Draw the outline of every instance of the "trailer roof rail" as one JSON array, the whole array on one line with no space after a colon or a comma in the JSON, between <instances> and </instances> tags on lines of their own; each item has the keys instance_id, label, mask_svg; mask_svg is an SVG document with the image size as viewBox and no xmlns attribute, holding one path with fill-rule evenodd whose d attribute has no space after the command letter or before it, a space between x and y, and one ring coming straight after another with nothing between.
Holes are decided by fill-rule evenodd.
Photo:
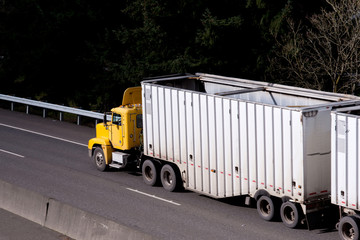
<instances>
[{"instance_id":1,"label":"trailer roof rail","mask_svg":"<svg viewBox=\"0 0 360 240\"><path fill-rule=\"evenodd\" d=\"M151 77L144 78L143 81L154 80L168 80L177 79L178 77L183 78L190 77L194 77L194 75L189 73L179 73L177 74L172 74L159 76Z\"/></svg>"},{"instance_id":2,"label":"trailer roof rail","mask_svg":"<svg viewBox=\"0 0 360 240\"><path fill-rule=\"evenodd\" d=\"M264 87L260 87L258 88L254 88L244 89L232 91L223 92L215 93L215 95L223 96L239 94L246 93L254 92L259 91L264 91L267 89Z\"/></svg>"},{"instance_id":3,"label":"trailer roof rail","mask_svg":"<svg viewBox=\"0 0 360 240\"><path fill-rule=\"evenodd\" d=\"M307 89L298 87L284 85L265 82L236 78L219 76L215 75L200 73L195 73L200 79L202 81L234 86L249 88L254 88L254 84L256 86L267 88L263 91L285 94L299 96L300 92L302 96L311 98L337 102L347 100L358 99L358 97L352 95L336 93L320 91L311 89Z\"/></svg>"}]
</instances>

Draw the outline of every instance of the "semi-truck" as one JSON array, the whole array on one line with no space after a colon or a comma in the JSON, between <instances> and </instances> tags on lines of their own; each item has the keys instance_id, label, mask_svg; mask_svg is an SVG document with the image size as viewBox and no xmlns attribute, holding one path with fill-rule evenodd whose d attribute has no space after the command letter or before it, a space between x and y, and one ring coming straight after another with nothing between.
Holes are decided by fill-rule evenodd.
<instances>
[{"instance_id":1,"label":"semi-truck","mask_svg":"<svg viewBox=\"0 0 360 240\"><path fill-rule=\"evenodd\" d=\"M360 98L355 96L314 90L250 80L200 73L158 77L141 81L141 87L130 88L124 91L122 105L111 110L111 120L100 123L96 125L96 137L89 140L88 148L89 154L98 170L103 171L110 167L123 168L129 165L135 165L141 170L143 179L146 184L153 186L161 183L166 190L173 191L183 188L216 198L224 198L238 196L246 196L246 203L255 198L259 216L265 220L270 221L279 217L287 227L294 228L305 221L309 228L331 204L331 155L332 151L331 134L331 110L359 105Z\"/></svg>"}]
</instances>

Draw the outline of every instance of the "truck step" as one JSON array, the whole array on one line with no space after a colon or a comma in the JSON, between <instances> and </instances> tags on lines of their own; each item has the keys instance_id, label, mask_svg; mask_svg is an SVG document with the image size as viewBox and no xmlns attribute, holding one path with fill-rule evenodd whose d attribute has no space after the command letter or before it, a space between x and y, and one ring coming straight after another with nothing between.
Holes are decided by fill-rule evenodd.
<instances>
[{"instance_id":1,"label":"truck step","mask_svg":"<svg viewBox=\"0 0 360 240\"><path fill-rule=\"evenodd\" d=\"M118 163L113 163L109 164L110 167L117 168L118 169L123 167L123 165Z\"/></svg>"},{"instance_id":2,"label":"truck step","mask_svg":"<svg viewBox=\"0 0 360 240\"><path fill-rule=\"evenodd\" d=\"M122 152L112 152L112 160L111 164L109 164L110 167L117 168L123 168L125 167L127 163L127 159L130 154Z\"/></svg>"}]
</instances>

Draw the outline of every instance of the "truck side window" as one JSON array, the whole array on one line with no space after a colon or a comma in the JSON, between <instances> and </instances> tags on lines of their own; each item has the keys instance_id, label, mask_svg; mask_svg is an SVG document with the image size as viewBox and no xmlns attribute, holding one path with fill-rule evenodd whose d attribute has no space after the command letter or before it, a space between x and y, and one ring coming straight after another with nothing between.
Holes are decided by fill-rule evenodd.
<instances>
[{"instance_id":1,"label":"truck side window","mask_svg":"<svg viewBox=\"0 0 360 240\"><path fill-rule=\"evenodd\" d=\"M136 117L136 124L137 128L143 128L142 115L143 114L138 114Z\"/></svg>"},{"instance_id":2,"label":"truck side window","mask_svg":"<svg viewBox=\"0 0 360 240\"><path fill-rule=\"evenodd\" d=\"M121 126L121 115L119 114L113 113L112 119L112 123L117 125Z\"/></svg>"}]
</instances>

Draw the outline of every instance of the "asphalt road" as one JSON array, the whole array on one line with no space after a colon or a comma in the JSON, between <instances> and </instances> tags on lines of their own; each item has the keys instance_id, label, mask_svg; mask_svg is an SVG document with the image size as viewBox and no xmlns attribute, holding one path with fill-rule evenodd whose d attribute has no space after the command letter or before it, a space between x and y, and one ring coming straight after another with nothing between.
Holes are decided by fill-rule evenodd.
<instances>
[{"instance_id":1,"label":"asphalt road","mask_svg":"<svg viewBox=\"0 0 360 240\"><path fill-rule=\"evenodd\" d=\"M186 191L174 193L168 192L161 187L150 187L144 184L141 175L130 171L114 170L107 172L98 172L89 157L87 150L87 141L95 135L95 129L31 115L0 109L0 179L53 198L81 209L102 216L160 239L275 239L338 239L338 234L336 230L330 230L318 229L310 231L306 229L289 229L280 222L268 222L261 220L255 208L244 206L242 198L237 198L218 200L207 197L200 194Z\"/></svg>"}]
</instances>

